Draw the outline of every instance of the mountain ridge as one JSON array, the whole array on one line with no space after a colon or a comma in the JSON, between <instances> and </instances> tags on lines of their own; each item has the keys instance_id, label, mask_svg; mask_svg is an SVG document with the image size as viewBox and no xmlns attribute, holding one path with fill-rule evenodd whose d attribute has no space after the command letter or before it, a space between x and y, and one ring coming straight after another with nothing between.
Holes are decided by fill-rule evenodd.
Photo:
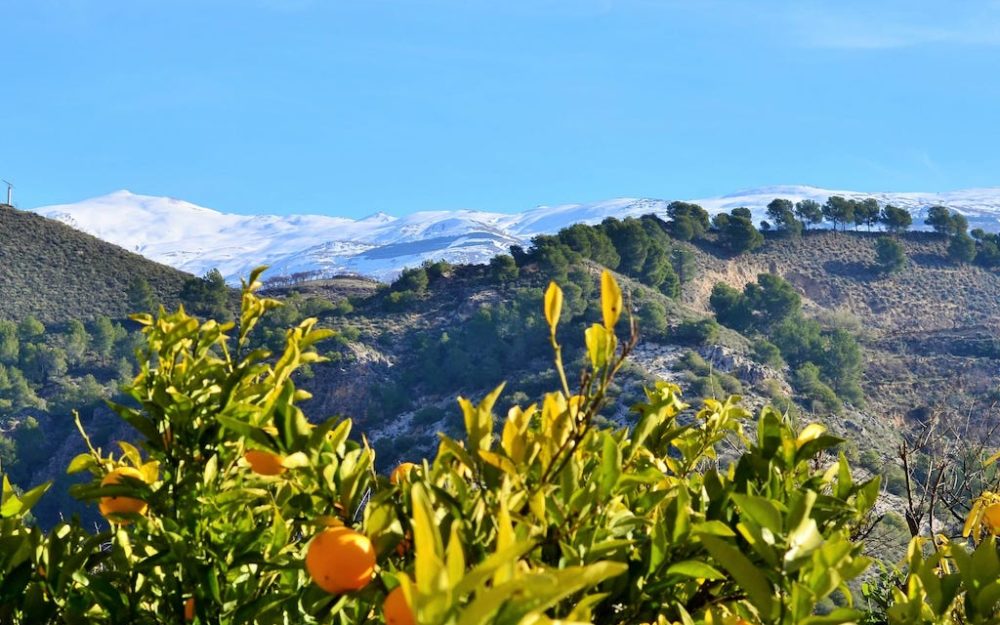
<instances>
[{"instance_id":1,"label":"mountain ridge","mask_svg":"<svg viewBox=\"0 0 1000 625\"><path fill-rule=\"evenodd\" d=\"M350 272L384 280L392 278L405 268L439 258L454 263L483 263L514 245L524 245L535 235L553 233L574 223L596 223L606 218L665 213L669 200L625 197L586 203L544 205L512 214L466 209L450 211L423 211L396 217L380 211L359 220L319 214L277 215L243 215L202 207L176 198L139 195L123 189L109 194L71 204L38 207L31 211L56 220L164 264L198 275L217 267L232 284L258 264L271 265L269 276L306 275L317 278ZM977 188L938 193L916 192L862 192L826 189L807 185L775 185L739 191L716 197L688 200L700 204L712 214L743 206L750 208L756 221L766 218L766 204L777 196L795 201L810 199L822 202L833 194L855 199L870 197L911 211L915 229L922 229L927 208L940 203L967 216L971 225L992 232L1000 231L1000 187Z\"/></svg>"}]
</instances>

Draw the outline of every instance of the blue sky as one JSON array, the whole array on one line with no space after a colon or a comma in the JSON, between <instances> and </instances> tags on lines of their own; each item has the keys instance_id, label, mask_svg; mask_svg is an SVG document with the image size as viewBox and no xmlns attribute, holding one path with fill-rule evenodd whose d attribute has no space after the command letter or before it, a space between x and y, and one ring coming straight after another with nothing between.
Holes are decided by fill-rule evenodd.
<instances>
[{"instance_id":1,"label":"blue sky","mask_svg":"<svg viewBox=\"0 0 1000 625\"><path fill-rule=\"evenodd\" d=\"M0 178L13 180L20 207L75 201L119 189L178 197L220 210L250 213L320 212L350 216L459 208L516 211L538 205L631 196L694 198L786 182L857 190L934 191L1000 184L1000 2L691 0L1 0Z\"/></svg>"}]
</instances>

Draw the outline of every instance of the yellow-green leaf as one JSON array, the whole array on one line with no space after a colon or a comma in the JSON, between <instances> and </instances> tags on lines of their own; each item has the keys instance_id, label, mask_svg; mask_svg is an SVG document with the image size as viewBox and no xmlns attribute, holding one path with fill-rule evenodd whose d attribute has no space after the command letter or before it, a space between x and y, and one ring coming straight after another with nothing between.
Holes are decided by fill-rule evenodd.
<instances>
[{"instance_id":1,"label":"yellow-green leaf","mask_svg":"<svg viewBox=\"0 0 1000 625\"><path fill-rule=\"evenodd\" d=\"M617 283L614 278L608 270L603 270L601 280L601 297L604 325L607 330L612 331L618 320L621 314L623 303L621 291Z\"/></svg>"},{"instance_id":2,"label":"yellow-green leaf","mask_svg":"<svg viewBox=\"0 0 1000 625\"><path fill-rule=\"evenodd\" d=\"M560 287L554 282L550 282L545 294L544 301L544 312L551 331L554 335L560 316L563 302L563 293Z\"/></svg>"},{"instance_id":3,"label":"yellow-green leaf","mask_svg":"<svg viewBox=\"0 0 1000 625\"><path fill-rule=\"evenodd\" d=\"M422 485L418 483L413 486L411 493L413 509L413 517L412 521L415 551L415 564L416 584L421 594L431 594L439 590L439 580L443 571L442 553L443 549L440 536L438 532L433 510Z\"/></svg>"}]
</instances>

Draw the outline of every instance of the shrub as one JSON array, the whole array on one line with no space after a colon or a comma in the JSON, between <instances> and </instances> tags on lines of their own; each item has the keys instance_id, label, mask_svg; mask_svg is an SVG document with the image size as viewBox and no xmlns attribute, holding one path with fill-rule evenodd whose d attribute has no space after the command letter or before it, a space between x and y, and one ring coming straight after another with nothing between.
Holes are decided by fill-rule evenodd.
<instances>
[{"instance_id":1,"label":"shrub","mask_svg":"<svg viewBox=\"0 0 1000 625\"><path fill-rule=\"evenodd\" d=\"M404 269L390 287L393 292L411 292L417 295L424 293L429 285L429 278L427 268L422 267L412 268Z\"/></svg>"},{"instance_id":2,"label":"shrub","mask_svg":"<svg viewBox=\"0 0 1000 625\"><path fill-rule=\"evenodd\" d=\"M876 264L880 271L884 273L893 273L902 270L906 264L906 256L902 245L894 239L887 237L879 237L876 242L875 246L876 254Z\"/></svg>"},{"instance_id":3,"label":"shrub","mask_svg":"<svg viewBox=\"0 0 1000 625\"><path fill-rule=\"evenodd\" d=\"M692 321L685 321L678 325L674 331L673 335L676 340L681 343L695 345L703 345L715 343L718 339L720 328L719 324L713 319L703 319Z\"/></svg>"},{"instance_id":4,"label":"shrub","mask_svg":"<svg viewBox=\"0 0 1000 625\"><path fill-rule=\"evenodd\" d=\"M762 337L754 341L752 346L754 359L758 362L779 370L786 365L777 346Z\"/></svg>"}]
</instances>

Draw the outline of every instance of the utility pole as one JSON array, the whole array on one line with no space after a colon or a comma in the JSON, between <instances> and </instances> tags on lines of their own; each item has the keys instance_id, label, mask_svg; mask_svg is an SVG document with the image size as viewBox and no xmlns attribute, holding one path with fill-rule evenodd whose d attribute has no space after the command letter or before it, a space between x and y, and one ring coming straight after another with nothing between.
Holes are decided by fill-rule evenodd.
<instances>
[{"instance_id":1,"label":"utility pole","mask_svg":"<svg viewBox=\"0 0 1000 625\"><path fill-rule=\"evenodd\" d=\"M7 185L7 195L6 204L12 206L13 206L12 201L12 191L14 187L13 184L6 180L1 181Z\"/></svg>"}]
</instances>

